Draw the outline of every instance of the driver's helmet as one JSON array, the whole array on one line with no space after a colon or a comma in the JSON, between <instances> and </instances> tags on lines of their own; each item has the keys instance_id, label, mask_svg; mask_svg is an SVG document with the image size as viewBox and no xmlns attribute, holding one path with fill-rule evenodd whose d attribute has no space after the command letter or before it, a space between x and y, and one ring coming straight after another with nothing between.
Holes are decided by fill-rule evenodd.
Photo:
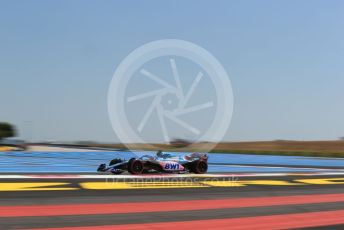
<instances>
[{"instance_id":1,"label":"driver's helmet","mask_svg":"<svg viewBox=\"0 0 344 230\"><path fill-rule=\"evenodd\" d=\"M161 150L158 150L156 154L156 156L160 158L163 157L163 154Z\"/></svg>"}]
</instances>

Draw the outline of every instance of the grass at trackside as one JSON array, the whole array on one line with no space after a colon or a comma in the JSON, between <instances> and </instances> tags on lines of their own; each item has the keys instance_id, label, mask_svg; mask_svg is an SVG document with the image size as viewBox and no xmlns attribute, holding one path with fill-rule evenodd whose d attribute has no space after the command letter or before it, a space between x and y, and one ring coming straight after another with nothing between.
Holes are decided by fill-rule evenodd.
<instances>
[{"instance_id":1,"label":"grass at trackside","mask_svg":"<svg viewBox=\"0 0 344 230\"><path fill-rule=\"evenodd\" d=\"M222 142L215 145L209 153L247 154L266 155L296 156L319 157L331 157L344 158L344 140L338 141L271 141L249 142ZM166 144L113 144L91 143L88 144L85 143L76 145L67 144L62 146L76 147L111 148L111 149L128 150L130 149L153 151L159 150L175 152L207 152L204 146L205 143L195 143L186 147L176 147ZM9 146L0 146L0 151L13 151L7 147Z\"/></svg>"},{"instance_id":2,"label":"grass at trackside","mask_svg":"<svg viewBox=\"0 0 344 230\"><path fill-rule=\"evenodd\" d=\"M224 142L216 144L210 153L225 153L246 154L269 155L299 156L318 157L333 157L344 158L344 140L322 141L291 141L280 140L276 141L266 141L244 142ZM103 147L121 149L125 150L128 149L147 150L152 151L161 150L165 151L186 152L205 152L204 144L208 144L212 145L212 143L195 143L189 146L177 148L167 144L126 144L128 145L120 144L101 144L91 145L94 147Z\"/></svg>"},{"instance_id":3,"label":"grass at trackside","mask_svg":"<svg viewBox=\"0 0 344 230\"><path fill-rule=\"evenodd\" d=\"M337 141L275 141L253 142L240 142L224 143L220 143L214 148L212 152L231 153L235 153L267 155L274 155L297 156L322 157L344 157L344 141L341 140Z\"/></svg>"}]
</instances>

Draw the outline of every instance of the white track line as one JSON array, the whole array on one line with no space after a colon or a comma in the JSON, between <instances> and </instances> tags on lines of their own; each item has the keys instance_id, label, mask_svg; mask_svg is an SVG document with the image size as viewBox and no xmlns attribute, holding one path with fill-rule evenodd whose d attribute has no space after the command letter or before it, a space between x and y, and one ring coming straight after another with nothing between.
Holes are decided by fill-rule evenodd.
<instances>
[{"instance_id":1,"label":"white track line","mask_svg":"<svg viewBox=\"0 0 344 230\"><path fill-rule=\"evenodd\" d=\"M327 171L340 171L344 172L344 169L323 168L310 167L306 167L280 166L273 166L249 165L238 165L234 164L230 165L220 164L213 163L215 164L210 164L208 165L215 166L233 167L244 168L259 168L276 169L289 169L306 170L310 170Z\"/></svg>"},{"instance_id":2,"label":"white track line","mask_svg":"<svg viewBox=\"0 0 344 230\"><path fill-rule=\"evenodd\" d=\"M200 175L192 174L169 174L139 175L122 175L100 174L92 175L80 174L82 175L74 174L45 174L37 175L33 174L21 175L0 175L0 179L113 179L136 179L171 178L212 178L235 177L263 177L286 176L310 176L333 175L344 175L344 172L320 172L304 173L300 173L294 172L296 173L244 173L222 174L204 174Z\"/></svg>"}]
</instances>

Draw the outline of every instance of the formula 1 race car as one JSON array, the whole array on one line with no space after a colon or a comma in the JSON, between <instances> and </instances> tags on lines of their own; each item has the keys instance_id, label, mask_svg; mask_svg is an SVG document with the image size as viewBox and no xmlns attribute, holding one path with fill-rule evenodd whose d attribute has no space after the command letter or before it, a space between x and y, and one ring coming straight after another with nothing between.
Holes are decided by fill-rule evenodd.
<instances>
[{"instance_id":1,"label":"formula 1 race car","mask_svg":"<svg viewBox=\"0 0 344 230\"><path fill-rule=\"evenodd\" d=\"M109 166L102 164L98 167L97 172L110 172L114 174L120 174L126 171L132 174L140 174L152 172L173 173L182 173L189 172L198 174L202 174L207 172L208 166L208 158L207 154L199 153L193 153L182 156L175 156L169 153L162 153L161 151L157 151L156 156L147 155L137 158L132 158L126 161L118 158L111 160Z\"/></svg>"}]
</instances>

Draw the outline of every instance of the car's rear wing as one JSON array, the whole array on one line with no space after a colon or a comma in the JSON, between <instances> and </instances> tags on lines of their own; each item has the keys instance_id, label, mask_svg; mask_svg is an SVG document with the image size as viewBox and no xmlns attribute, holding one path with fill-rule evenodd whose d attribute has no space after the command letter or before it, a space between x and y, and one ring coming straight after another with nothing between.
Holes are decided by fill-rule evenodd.
<instances>
[{"instance_id":1,"label":"car's rear wing","mask_svg":"<svg viewBox=\"0 0 344 230\"><path fill-rule=\"evenodd\" d=\"M191 160L195 160L197 159L202 160L207 162L208 158L208 154L204 153L198 153L194 152L196 153L192 153L185 156Z\"/></svg>"}]
</instances>

